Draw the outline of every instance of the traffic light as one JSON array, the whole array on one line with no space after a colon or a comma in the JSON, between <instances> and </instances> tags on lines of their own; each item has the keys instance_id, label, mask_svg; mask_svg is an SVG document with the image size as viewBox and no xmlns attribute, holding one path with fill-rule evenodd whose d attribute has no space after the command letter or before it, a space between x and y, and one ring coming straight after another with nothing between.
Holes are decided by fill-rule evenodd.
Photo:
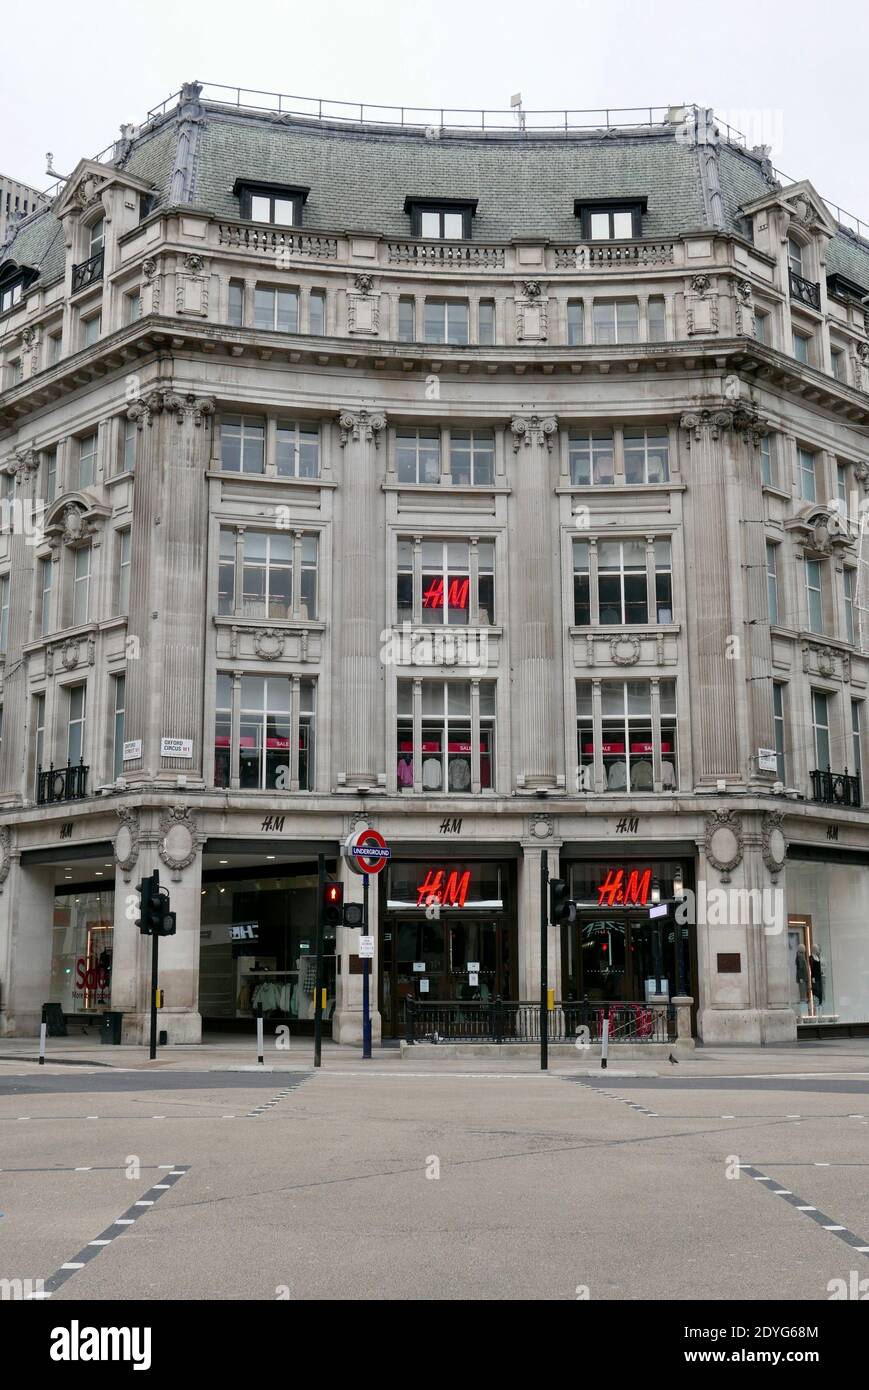
<instances>
[{"instance_id":1,"label":"traffic light","mask_svg":"<svg viewBox=\"0 0 869 1390\"><path fill-rule=\"evenodd\" d=\"M356 903L345 903L343 909L343 926L350 928L358 928L362 926L363 912L362 904Z\"/></svg>"},{"instance_id":2,"label":"traffic light","mask_svg":"<svg viewBox=\"0 0 869 1390\"><path fill-rule=\"evenodd\" d=\"M141 934L150 936L157 935L171 935L176 933L176 914L170 911L170 898L167 890L160 887L159 878L159 870L154 870L152 874L141 881L138 889L140 897L139 929Z\"/></svg>"},{"instance_id":3,"label":"traffic light","mask_svg":"<svg viewBox=\"0 0 869 1390\"><path fill-rule=\"evenodd\" d=\"M549 922L554 925L568 925L576 922L576 911L575 904L569 899L569 891L567 881L560 879L553 879L549 881L550 901Z\"/></svg>"},{"instance_id":4,"label":"traffic light","mask_svg":"<svg viewBox=\"0 0 869 1390\"><path fill-rule=\"evenodd\" d=\"M326 926L338 926L342 924L343 916L343 885L339 883L327 883L324 888L323 905L323 921Z\"/></svg>"}]
</instances>

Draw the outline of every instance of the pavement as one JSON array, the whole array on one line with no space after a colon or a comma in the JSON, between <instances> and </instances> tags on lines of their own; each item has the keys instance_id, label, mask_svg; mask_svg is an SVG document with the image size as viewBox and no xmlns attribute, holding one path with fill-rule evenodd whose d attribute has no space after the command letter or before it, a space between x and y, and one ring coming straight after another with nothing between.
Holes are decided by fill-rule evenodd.
<instances>
[{"instance_id":1,"label":"pavement","mask_svg":"<svg viewBox=\"0 0 869 1390\"><path fill-rule=\"evenodd\" d=\"M607 1072L582 1054L555 1058L545 1074L532 1059L438 1059L430 1048L405 1059L389 1047L364 1062L357 1050L324 1043L321 1069L314 1071L312 1039L293 1039L288 1053L268 1052L268 1067L257 1069L254 1049L239 1039L163 1050L152 1064L139 1048L90 1046L87 1039L50 1039L47 1065L36 1066L33 1041L0 1039L0 1282L15 1295L67 1300L315 1299L400 1300L829 1300L831 1291L869 1278L869 1040L840 1040L767 1048L700 1048L681 1062L611 1058Z\"/></svg>"}]
</instances>

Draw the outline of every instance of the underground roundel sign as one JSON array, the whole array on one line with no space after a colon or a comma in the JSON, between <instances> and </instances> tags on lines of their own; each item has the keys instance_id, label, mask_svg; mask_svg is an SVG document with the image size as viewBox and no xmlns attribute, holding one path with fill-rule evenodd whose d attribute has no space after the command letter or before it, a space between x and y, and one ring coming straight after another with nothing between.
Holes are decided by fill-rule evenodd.
<instances>
[{"instance_id":1,"label":"underground roundel sign","mask_svg":"<svg viewBox=\"0 0 869 1390\"><path fill-rule=\"evenodd\" d=\"M344 852L352 869L357 873L376 874L384 868L391 854L382 835L374 829L366 828L354 832L344 841Z\"/></svg>"}]
</instances>

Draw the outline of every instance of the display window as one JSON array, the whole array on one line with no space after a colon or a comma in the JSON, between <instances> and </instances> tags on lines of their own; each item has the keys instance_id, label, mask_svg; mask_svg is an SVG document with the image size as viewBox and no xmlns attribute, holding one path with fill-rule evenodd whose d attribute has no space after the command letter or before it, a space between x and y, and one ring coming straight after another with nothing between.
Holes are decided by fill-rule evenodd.
<instances>
[{"instance_id":1,"label":"display window","mask_svg":"<svg viewBox=\"0 0 869 1390\"><path fill-rule=\"evenodd\" d=\"M64 1014L99 1014L110 1007L113 946L114 892L98 890L59 895L55 896L51 972L51 1001L60 1003Z\"/></svg>"},{"instance_id":2,"label":"display window","mask_svg":"<svg viewBox=\"0 0 869 1390\"><path fill-rule=\"evenodd\" d=\"M790 1001L799 1022L836 1023L869 1023L869 928L869 867L859 863L834 863L789 858L786 873Z\"/></svg>"}]
</instances>

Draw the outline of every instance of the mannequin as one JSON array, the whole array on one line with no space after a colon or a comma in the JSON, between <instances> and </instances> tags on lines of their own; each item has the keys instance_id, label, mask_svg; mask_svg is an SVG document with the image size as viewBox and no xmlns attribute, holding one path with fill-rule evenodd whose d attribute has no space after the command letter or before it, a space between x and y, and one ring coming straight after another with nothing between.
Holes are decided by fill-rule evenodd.
<instances>
[{"instance_id":1,"label":"mannequin","mask_svg":"<svg viewBox=\"0 0 869 1390\"><path fill-rule=\"evenodd\" d=\"M813 946L809 963L811 978L811 988L817 1009L820 1013L823 1004L824 992L824 971L818 946Z\"/></svg>"},{"instance_id":2,"label":"mannequin","mask_svg":"<svg viewBox=\"0 0 869 1390\"><path fill-rule=\"evenodd\" d=\"M808 1012L809 990L809 967L807 959L805 946L801 944L797 947L795 961L795 972L799 991L800 1007L800 1013L803 1017Z\"/></svg>"}]
</instances>

